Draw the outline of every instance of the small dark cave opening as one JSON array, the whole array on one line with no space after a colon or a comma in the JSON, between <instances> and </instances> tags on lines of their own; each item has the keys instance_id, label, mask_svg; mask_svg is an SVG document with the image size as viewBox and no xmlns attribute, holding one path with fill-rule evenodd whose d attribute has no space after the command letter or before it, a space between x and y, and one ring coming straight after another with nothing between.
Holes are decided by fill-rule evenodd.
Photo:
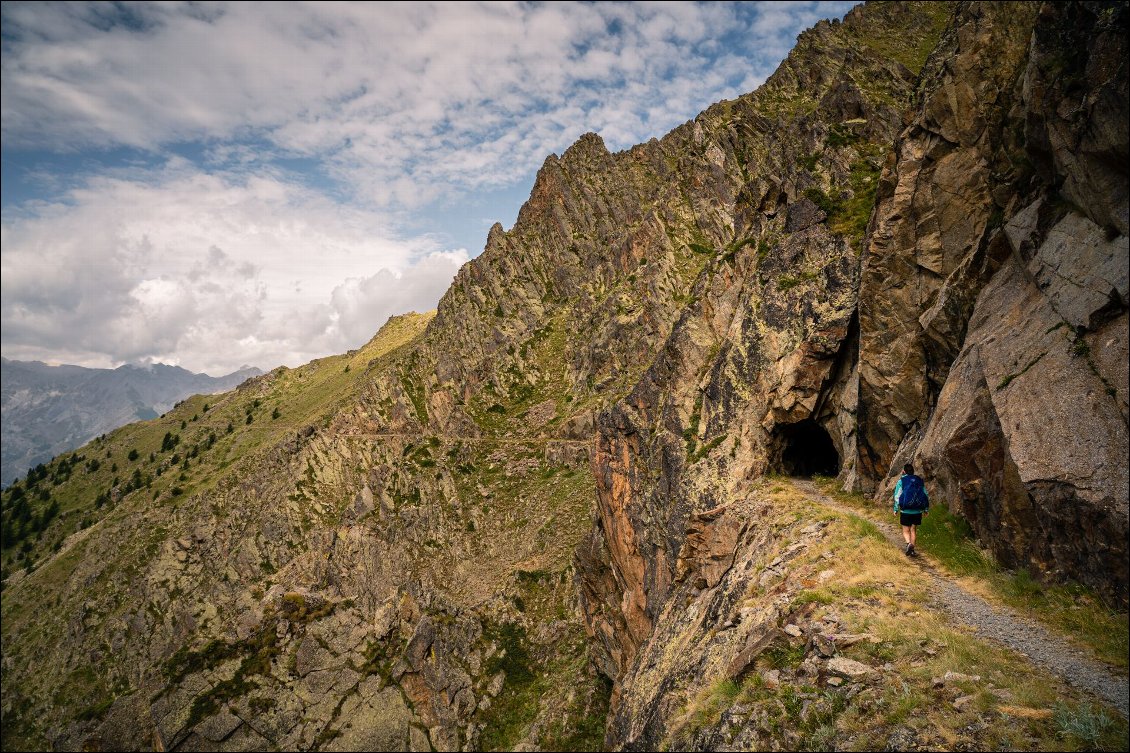
<instances>
[{"instance_id":1,"label":"small dark cave opening","mask_svg":"<svg viewBox=\"0 0 1130 753\"><path fill-rule=\"evenodd\" d=\"M805 419L797 423L778 425L774 433L777 447L777 471L790 476L811 476L815 475L836 476L840 470L840 457L829 433L812 419Z\"/></svg>"}]
</instances>

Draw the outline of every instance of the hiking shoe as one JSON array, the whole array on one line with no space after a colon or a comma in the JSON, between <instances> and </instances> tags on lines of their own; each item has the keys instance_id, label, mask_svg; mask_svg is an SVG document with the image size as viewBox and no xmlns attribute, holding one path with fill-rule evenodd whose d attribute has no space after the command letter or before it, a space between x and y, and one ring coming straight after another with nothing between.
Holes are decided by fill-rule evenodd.
<instances>
[{"instance_id":1,"label":"hiking shoe","mask_svg":"<svg viewBox=\"0 0 1130 753\"><path fill-rule=\"evenodd\" d=\"M908 546L907 554L912 557L917 556L917 551L913 544Z\"/></svg>"},{"instance_id":2,"label":"hiking shoe","mask_svg":"<svg viewBox=\"0 0 1130 753\"><path fill-rule=\"evenodd\" d=\"M904 551L907 556L911 556L913 551L913 548L911 544L907 543L905 547Z\"/></svg>"}]
</instances>

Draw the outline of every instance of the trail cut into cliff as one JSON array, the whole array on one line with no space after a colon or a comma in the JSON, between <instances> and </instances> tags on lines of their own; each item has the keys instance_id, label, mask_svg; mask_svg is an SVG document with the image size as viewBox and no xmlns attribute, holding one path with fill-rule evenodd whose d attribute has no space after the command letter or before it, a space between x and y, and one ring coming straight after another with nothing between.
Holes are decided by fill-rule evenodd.
<instances>
[{"instance_id":1,"label":"trail cut into cliff","mask_svg":"<svg viewBox=\"0 0 1130 753\"><path fill-rule=\"evenodd\" d=\"M433 313L391 318L363 349L260 376L221 396L189 398L161 418L128 426L56 459L3 492L3 744L6 749L569 750L671 747L1041 747L1065 740L1092 747L1125 745L1122 715L1008 649L972 635L931 607L929 581L911 575L874 526L803 497L773 474L815 477L823 490L884 508L898 468L910 460L923 470L945 525L934 532L977 561L963 575L1060 633L1075 633L1086 651L1124 671L1127 591L1127 10L1124 3L870 3L803 33L782 66L757 91L715 105L667 135L614 154L595 133L545 161L513 228L492 227L482 254L463 267Z\"/></svg>"}]
</instances>

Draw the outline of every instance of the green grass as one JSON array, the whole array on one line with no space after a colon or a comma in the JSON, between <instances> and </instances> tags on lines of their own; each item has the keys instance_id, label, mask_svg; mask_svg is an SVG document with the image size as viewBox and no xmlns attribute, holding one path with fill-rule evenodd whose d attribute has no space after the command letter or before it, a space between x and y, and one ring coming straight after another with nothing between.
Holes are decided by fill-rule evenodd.
<instances>
[{"instance_id":1,"label":"green grass","mask_svg":"<svg viewBox=\"0 0 1130 753\"><path fill-rule=\"evenodd\" d=\"M795 276L789 275L782 275L777 281L776 287L779 292L785 292L806 282L814 280L819 276L819 272L810 271L808 272L802 272Z\"/></svg>"},{"instance_id":2,"label":"green grass","mask_svg":"<svg viewBox=\"0 0 1130 753\"><path fill-rule=\"evenodd\" d=\"M880 541L885 541L885 537L875 523L860 516L852 515L849 519L849 525L852 531L862 538L869 538Z\"/></svg>"},{"instance_id":3,"label":"green grass","mask_svg":"<svg viewBox=\"0 0 1130 753\"><path fill-rule=\"evenodd\" d=\"M688 461L693 463L703 459L712 451L718 447L721 443L725 441L728 435L722 434L705 443L692 452L688 453Z\"/></svg>"},{"instance_id":4,"label":"green grass","mask_svg":"<svg viewBox=\"0 0 1130 753\"><path fill-rule=\"evenodd\" d=\"M850 239L854 248L859 249L874 205L880 170L879 160L873 155L880 153L875 145L864 145L868 154L854 161L851 165L849 176L851 196L846 198L828 194L816 187L807 188L803 194L826 214L829 230ZM833 186L833 194L839 193Z\"/></svg>"},{"instance_id":5,"label":"green grass","mask_svg":"<svg viewBox=\"0 0 1130 753\"><path fill-rule=\"evenodd\" d=\"M742 689L740 685L731 679L720 679L698 696L691 704L688 710L689 719L685 721L685 734L692 736L699 730L718 723L721 714L731 706L737 698Z\"/></svg>"},{"instance_id":6,"label":"green grass","mask_svg":"<svg viewBox=\"0 0 1130 753\"><path fill-rule=\"evenodd\" d=\"M959 575L987 578L999 570L991 556L979 546L972 529L965 519L952 514L944 504L934 503L918 530L918 548L940 561L950 572Z\"/></svg>"},{"instance_id":7,"label":"green grass","mask_svg":"<svg viewBox=\"0 0 1130 753\"><path fill-rule=\"evenodd\" d=\"M401 386L405 393L409 398L415 412L418 420L422 425L426 425L428 419L426 407L426 396L423 388L416 385L413 380L406 376L401 376Z\"/></svg>"},{"instance_id":8,"label":"green grass","mask_svg":"<svg viewBox=\"0 0 1130 753\"><path fill-rule=\"evenodd\" d=\"M980 548L968 523L963 519L954 515L944 505L936 504L924 519L918 535L919 548L938 560L946 569L955 574L977 578L985 583L994 594L1007 604L1040 620L1064 634L1075 638L1092 648L1101 660L1125 669L1128 665L1130 622L1126 613L1121 613L1104 603L1093 591L1077 584L1044 584L1039 582L1026 570L1009 571L999 566L988 552Z\"/></svg>"},{"instance_id":9,"label":"green grass","mask_svg":"<svg viewBox=\"0 0 1130 753\"><path fill-rule=\"evenodd\" d=\"M831 126L824 143L830 148L838 148L853 145L857 143L861 140L860 136L841 123L836 123Z\"/></svg>"},{"instance_id":10,"label":"green grass","mask_svg":"<svg viewBox=\"0 0 1130 753\"><path fill-rule=\"evenodd\" d=\"M803 642L797 643L784 640L779 640L762 654L758 661L773 669L795 669L805 658L806 650ZM822 599L815 603L824 603Z\"/></svg>"},{"instance_id":11,"label":"green grass","mask_svg":"<svg viewBox=\"0 0 1130 753\"><path fill-rule=\"evenodd\" d=\"M909 27L902 25L873 25L863 34L857 36L857 40L883 60L897 60L915 75L921 71L929 55L937 45L943 31L950 19L954 3L944 2L922 2L912 5L912 11L921 24Z\"/></svg>"},{"instance_id":12,"label":"green grass","mask_svg":"<svg viewBox=\"0 0 1130 753\"><path fill-rule=\"evenodd\" d=\"M1060 737L1076 749L1087 750L1116 750L1125 747L1125 742L1118 733L1118 729L1114 720L1100 709L1095 709L1088 704L1072 705L1061 703L1056 705L1053 720Z\"/></svg>"},{"instance_id":13,"label":"green grass","mask_svg":"<svg viewBox=\"0 0 1130 753\"><path fill-rule=\"evenodd\" d=\"M1044 352L1034 358L1018 372L1005 376L997 386L996 391L1000 391L1004 389L1015 379L1023 375L1028 371L1047 354Z\"/></svg>"},{"instance_id":14,"label":"green grass","mask_svg":"<svg viewBox=\"0 0 1130 753\"><path fill-rule=\"evenodd\" d=\"M431 314L405 316L390 321L366 346L352 353L320 359L294 369L281 368L260 379L268 384L265 396L253 390L232 390L222 395L190 396L161 417L124 426L72 452L61 454L9 487L0 498L5 533L0 568L5 579L16 567L29 567L60 547L67 536L99 521L135 497L144 497L148 503L168 504L213 488L233 462L254 463L258 453L306 425L324 423L345 401L354 400L367 381L365 372L375 363L387 363L399 349L417 337L431 319ZM413 405L419 413L421 396L412 393ZM111 501L114 490L121 499ZM276 406L269 413L267 403Z\"/></svg>"},{"instance_id":15,"label":"green grass","mask_svg":"<svg viewBox=\"0 0 1130 753\"><path fill-rule=\"evenodd\" d=\"M1010 571L1000 566L988 551L981 547L967 521L951 512L942 500L936 498L918 531L918 550L954 575L973 579L984 587L986 594L1090 648L1099 659L1119 668L1127 669L1130 649L1130 616L1106 603L1092 590L1078 584L1046 584L1037 582L1027 570ZM841 492L833 479L817 478L817 483L823 492L873 518L888 513L889 507L878 505L865 496Z\"/></svg>"},{"instance_id":16,"label":"green grass","mask_svg":"<svg viewBox=\"0 0 1130 753\"><path fill-rule=\"evenodd\" d=\"M478 714L478 721L484 725L479 744L481 750L510 750L531 731L531 726L539 717L545 722L539 725L535 741L541 750L597 751L602 749L605 723L612 689L611 684L593 673L588 662L585 639L579 630L556 644L549 660L538 661L531 653L534 646L522 625L510 623L488 623L482 636L499 648L484 665L484 677L502 670L507 674L502 691L492 702L489 709Z\"/></svg>"},{"instance_id":17,"label":"green grass","mask_svg":"<svg viewBox=\"0 0 1130 753\"><path fill-rule=\"evenodd\" d=\"M689 418L687 425L682 434L685 444L686 452L686 456L689 460L693 458L696 450L703 398L700 392L696 397L692 413Z\"/></svg>"},{"instance_id":18,"label":"green grass","mask_svg":"<svg viewBox=\"0 0 1130 753\"><path fill-rule=\"evenodd\" d=\"M837 211L838 204L836 200L826 194L822 189L815 187L810 187L804 191L804 196L811 201L826 214L830 216Z\"/></svg>"},{"instance_id":19,"label":"green grass","mask_svg":"<svg viewBox=\"0 0 1130 753\"><path fill-rule=\"evenodd\" d=\"M528 644L524 628L511 622L498 625L489 625L484 632L484 637L495 642L500 649L486 662L485 675L490 677L499 671L505 672L506 678L503 690L495 699L484 719L485 726L480 743L486 750L509 749L515 744L537 715L539 691L534 685L537 678L528 649Z\"/></svg>"},{"instance_id":20,"label":"green grass","mask_svg":"<svg viewBox=\"0 0 1130 753\"><path fill-rule=\"evenodd\" d=\"M552 719L546 734L539 743L542 750L574 751L602 751L606 722L613 686L611 682L598 675L594 682L595 688L590 698L586 703L578 693L574 704L566 711L565 719Z\"/></svg>"},{"instance_id":21,"label":"green grass","mask_svg":"<svg viewBox=\"0 0 1130 753\"><path fill-rule=\"evenodd\" d=\"M862 158L852 163L849 176L849 180L852 196L838 201L836 209L829 217L831 230L850 239L857 250L860 248L874 204L880 170L879 161L866 158Z\"/></svg>"},{"instance_id":22,"label":"green grass","mask_svg":"<svg viewBox=\"0 0 1130 753\"><path fill-rule=\"evenodd\" d=\"M848 682L842 687L825 686L823 677L800 676L787 671L805 663L806 641L779 636L758 658L737 686L720 673L720 664L702 678L686 678L685 705L668 726L661 747L672 750L689 749L707 732L722 745L732 745L731 735L740 734L747 750L883 750L898 726L913 726L921 749L962 750L1126 750L1127 724L1110 709L1088 704L1084 695L1032 664L1027 657L973 634L933 607L930 589L905 578L906 559L897 549L874 535L874 524L865 520L867 500L856 499L861 515L829 512L822 542L791 559L785 581L804 587L789 604L790 619L800 625L836 614L837 632L867 634L865 639L839 648L840 655L876 668L891 664L890 670L863 683L871 687L857 695ZM812 520L811 502L795 487L766 478L759 486L773 501L777 516L770 521L782 534L767 545L762 557L768 562L795 538L796 529ZM954 708L951 696L934 688L933 680L951 670L980 678L951 683L953 691L974 696L968 708ZM755 609L771 596L755 587L746 593L746 602ZM722 724L730 711L740 726ZM825 568L834 570L834 579L818 577ZM961 526L951 526L954 540L961 540ZM766 672L782 670L772 683Z\"/></svg>"},{"instance_id":23,"label":"green grass","mask_svg":"<svg viewBox=\"0 0 1130 753\"><path fill-rule=\"evenodd\" d=\"M785 118L792 120L812 114L820 104L815 99L807 94L799 92L795 94L764 86L755 93L755 106L760 113L768 117Z\"/></svg>"}]
</instances>

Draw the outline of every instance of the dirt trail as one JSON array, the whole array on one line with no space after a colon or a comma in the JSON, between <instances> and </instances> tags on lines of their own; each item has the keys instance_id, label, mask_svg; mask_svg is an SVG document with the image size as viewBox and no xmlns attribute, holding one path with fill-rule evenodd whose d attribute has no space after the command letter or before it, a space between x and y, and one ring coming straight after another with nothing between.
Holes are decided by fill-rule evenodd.
<instances>
[{"instance_id":1,"label":"dirt trail","mask_svg":"<svg viewBox=\"0 0 1130 753\"><path fill-rule=\"evenodd\" d=\"M930 567L919 558L923 574L931 579L931 591L941 607L955 620L973 627L979 635L996 640L1026 656L1035 663L1053 672L1077 688L1093 693L1127 717L1130 703L1130 688L1125 677L1119 676L1106 665L1093 658L1084 650L1070 643L1047 628L1006 607L991 604L983 598L965 590L952 578ZM819 490L812 481L794 478L793 484L805 495L837 511L858 516L859 512L843 505ZM873 521L893 545L903 549L904 543L900 529L892 523Z\"/></svg>"}]
</instances>

